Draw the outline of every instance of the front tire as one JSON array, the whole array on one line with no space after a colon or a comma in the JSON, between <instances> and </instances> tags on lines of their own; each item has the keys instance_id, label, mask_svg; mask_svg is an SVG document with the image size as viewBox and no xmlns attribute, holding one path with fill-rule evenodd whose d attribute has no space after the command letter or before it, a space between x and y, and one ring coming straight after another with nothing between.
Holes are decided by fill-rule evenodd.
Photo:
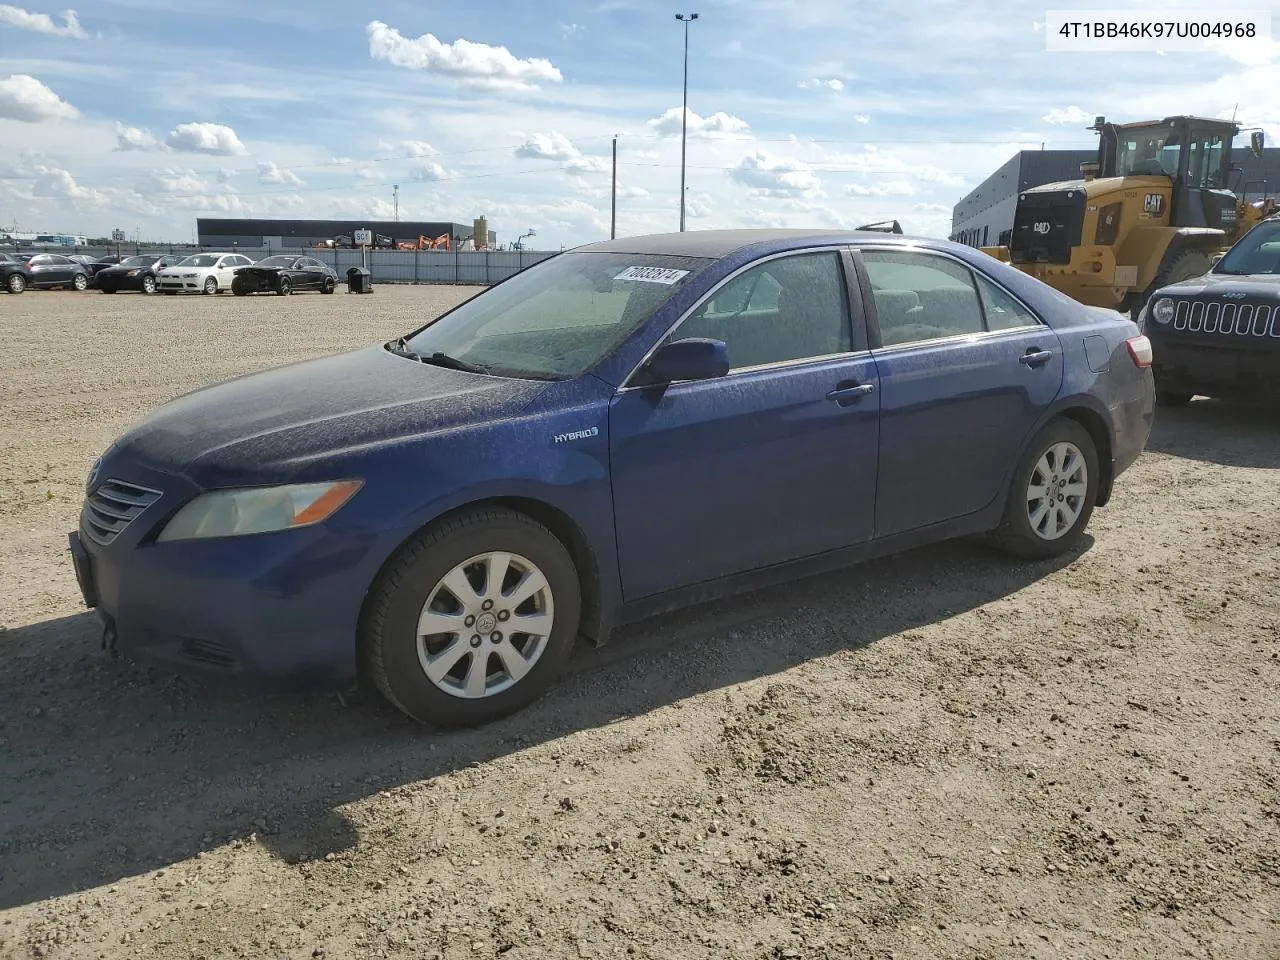
<instances>
[{"instance_id":1,"label":"front tire","mask_svg":"<svg viewBox=\"0 0 1280 960\"><path fill-rule=\"evenodd\" d=\"M1060 419L1048 423L1029 444L1014 473L1003 520L990 537L998 547L1016 557L1033 560L1046 559L1069 553L1078 545L1095 506L1100 476L1096 446L1088 432L1074 420Z\"/></svg>"},{"instance_id":2,"label":"front tire","mask_svg":"<svg viewBox=\"0 0 1280 960\"><path fill-rule=\"evenodd\" d=\"M413 537L382 571L374 585L360 637L362 655L372 682L393 705L416 721L440 727L475 726L511 714L537 699L552 683L570 654L578 630L581 602L578 572L567 549L549 530L523 514L503 509L478 509L437 522Z\"/></svg>"},{"instance_id":3,"label":"front tire","mask_svg":"<svg viewBox=\"0 0 1280 960\"><path fill-rule=\"evenodd\" d=\"M218 280L214 277L208 277L204 283L203 288L203 293L206 295L216 295L218 292Z\"/></svg>"}]
</instances>

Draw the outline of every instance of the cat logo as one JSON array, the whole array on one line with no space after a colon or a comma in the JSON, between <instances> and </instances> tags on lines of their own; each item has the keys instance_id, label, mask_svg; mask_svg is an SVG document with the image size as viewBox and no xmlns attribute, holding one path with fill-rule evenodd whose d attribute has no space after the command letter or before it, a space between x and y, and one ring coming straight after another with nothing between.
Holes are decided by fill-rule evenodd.
<instances>
[{"instance_id":1,"label":"cat logo","mask_svg":"<svg viewBox=\"0 0 1280 960\"><path fill-rule=\"evenodd\" d=\"M1052 227L1050 222L1044 221L1040 221L1033 224L1033 231L1038 234L1043 235L1049 233Z\"/></svg>"},{"instance_id":2,"label":"cat logo","mask_svg":"<svg viewBox=\"0 0 1280 960\"><path fill-rule=\"evenodd\" d=\"M1144 213L1152 217L1157 217L1162 215L1164 207L1164 198L1162 194L1156 193L1149 193L1144 196L1143 207Z\"/></svg>"}]
</instances>

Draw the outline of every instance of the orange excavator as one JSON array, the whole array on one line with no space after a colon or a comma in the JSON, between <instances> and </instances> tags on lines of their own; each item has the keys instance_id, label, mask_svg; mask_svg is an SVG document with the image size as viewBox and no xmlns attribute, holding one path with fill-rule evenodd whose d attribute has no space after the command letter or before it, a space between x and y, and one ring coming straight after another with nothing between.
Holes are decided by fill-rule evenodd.
<instances>
[{"instance_id":1,"label":"orange excavator","mask_svg":"<svg viewBox=\"0 0 1280 960\"><path fill-rule=\"evenodd\" d=\"M403 242L398 245L400 250L438 250L449 251L451 244L451 235L446 233L431 240L421 234L416 242Z\"/></svg>"}]
</instances>

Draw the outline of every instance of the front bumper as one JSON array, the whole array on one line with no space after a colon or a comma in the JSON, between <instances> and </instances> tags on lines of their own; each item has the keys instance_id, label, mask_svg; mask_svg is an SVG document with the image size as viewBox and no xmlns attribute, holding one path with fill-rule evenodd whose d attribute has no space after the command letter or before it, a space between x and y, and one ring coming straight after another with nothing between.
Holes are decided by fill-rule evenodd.
<instances>
[{"instance_id":1,"label":"front bumper","mask_svg":"<svg viewBox=\"0 0 1280 960\"><path fill-rule=\"evenodd\" d=\"M128 481L164 491L158 500L104 547L86 533L85 522L71 537L71 555L85 603L96 610L119 655L187 673L230 676L267 681L273 685L337 688L348 685L356 678L356 641L360 611L370 579L363 562L370 554L368 541L328 529L325 525L276 533L196 541L156 543L153 535L197 490L181 478L147 472L131 475Z\"/></svg>"},{"instance_id":2,"label":"front bumper","mask_svg":"<svg viewBox=\"0 0 1280 960\"><path fill-rule=\"evenodd\" d=\"M198 292L203 290L205 278L200 277L190 278L168 277L162 277L158 279L157 289L184 292Z\"/></svg>"},{"instance_id":3,"label":"front bumper","mask_svg":"<svg viewBox=\"0 0 1280 960\"><path fill-rule=\"evenodd\" d=\"M1153 371L1160 391L1185 392L1213 397L1274 400L1280 397L1280 350L1242 349L1211 344L1171 341L1153 337Z\"/></svg>"}]
</instances>

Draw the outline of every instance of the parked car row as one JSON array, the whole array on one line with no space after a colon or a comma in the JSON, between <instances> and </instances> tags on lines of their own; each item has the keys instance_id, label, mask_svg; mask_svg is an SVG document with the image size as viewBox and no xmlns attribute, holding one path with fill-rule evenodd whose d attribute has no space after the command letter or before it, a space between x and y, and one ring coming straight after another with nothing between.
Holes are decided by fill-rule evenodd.
<instances>
[{"instance_id":1,"label":"parked car row","mask_svg":"<svg viewBox=\"0 0 1280 960\"><path fill-rule=\"evenodd\" d=\"M98 260L82 255L66 256L55 254L0 254L0 282L8 293L19 294L28 289L64 288L85 291L93 287L108 295L127 290L150 294L199 293L212 296L228 290L238 296L262 292L288 296L295 291L313 290L332 295L339 280L337 272L330 266L309 256L273 255L255 263L250 257L235 253L203 253L188 256L149 254L126 257L105 257Z\"/></svg>"}]
</instances>

